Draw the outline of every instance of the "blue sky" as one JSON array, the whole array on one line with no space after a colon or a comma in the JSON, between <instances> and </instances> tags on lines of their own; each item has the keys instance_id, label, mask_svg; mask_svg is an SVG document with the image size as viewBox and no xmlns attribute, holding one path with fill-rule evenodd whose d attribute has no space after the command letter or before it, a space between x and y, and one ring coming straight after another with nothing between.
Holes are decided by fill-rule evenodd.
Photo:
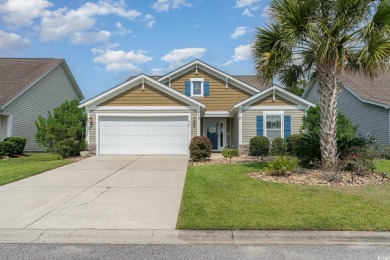
<instances>
[{"instance_id":1,"label":"blue sky","mask_svg":"<svg viewBox=\"0 0 390 260\"><path fill-rule=\"evenodd\" d=\"M254 67L250 55L250 45L254 37L255 28L266 25L268 0L134 0L130 1L112 0L90 1L76 0L69 1L51 0L0 0L0 57L34 57L65 58L86 99L90 98L124 81L128 76L143 73L150 75L163 75L192 60L198 58L232 75L247 74L254 74Z\"/></svg>"}]
</instances>

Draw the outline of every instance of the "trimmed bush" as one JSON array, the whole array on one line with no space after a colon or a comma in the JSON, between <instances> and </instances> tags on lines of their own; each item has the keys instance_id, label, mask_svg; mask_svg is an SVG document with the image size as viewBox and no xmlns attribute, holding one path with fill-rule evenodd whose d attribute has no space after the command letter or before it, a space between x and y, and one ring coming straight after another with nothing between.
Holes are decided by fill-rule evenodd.
<instances>
[{"instance_id":1,"label":"trimmed bush","mask_svg":"<svg viewBox=\"0 0 390 260\"><path fill-rule=\"evenodd\" d=\"M281 156L286 155L286 149L285 142L283 138L277 137L272 141L271 154L274 156Z\"/></svg>"},{"instance_id":2,"label":"trimmed bush","mask_svg":"<svg viewBox=\"0 0 390 260\"><path fill-rule=\"evenodd\" d=\"M269 155L270 147L270 142L268 138L264 136L258 136L251 138L250 142L249 151L250 155L255 156L267 156Z\"/></svg>"},{"instance_id":3,"label":"trimmed bush","mask_svg":"<svg viewBox=\"0 0 390 260\"><path fill-rule=\"evenodd\" d=\"M4 142L0 142L0 156L7 156L12 157L16 155L17 153L16 154L17 149L17 145L13 142L7 141L2 141Z\"/></svg>"},{"instance_id":4,"label":"trimmed bush","mask_svg":"<svg viewBox=\"0 0 390 260\"><path fill-rule=\"evenodd\" d=\"M291 134L293 135L289 135L286 139L286 149L288 153L292 156L297 156L298 154L297 150L300 145L300 144L302 141L302 134Z\"/></svg>"},{"instance_id":5,"label":"trimmed bush","mask_svg":"<svg viewBox=\"0 0 390 260\"><path fill-rule=\"evenodd\" d=\"M203 136L196 136L192 138L189 149L190 149L190 156L193 161L203 161L208 158L210 158L212 151L212 146L210 141L207 137Z\"/></svg>"},{"instance_id":6,"label":"trimmed bush","mask_svg":"<svg viewBox=\"0 0 390 260\"><path fill-rule=\"evenodd\" d=\"M268 164L268 171L270 175L286 176L292 171L296 169L297 165L297 160L294 158L286 156L277 156L279 157L275 157L273 161Z\"/></svg>"},{"instance_id":7,"label":"trimmed bush","mask_svg":"<svg viewBox=\"0 0 390 260\"><path fill-rule=\"evenodd\" d=\"M240 155L240 153L238 149L232 149L226 148L222 150L222 154L224 158L229 158L230 160L230 164L231 162L232 157L239 157Z\"/></svg>"},{"instance_id":8,"label":"trimmed bush","mask_svg":"<svg viewBox=\"0 0 390 260\"><path fill-rule=\"evenodd\" d=\"M24 150L27 140L26 138L16 137L8 137L3 140L7 142L12 142L14 143L16 147L14 148L16 149L15 152L16 155L22 155L24 151Z\"/></svg>"}]
</instances>

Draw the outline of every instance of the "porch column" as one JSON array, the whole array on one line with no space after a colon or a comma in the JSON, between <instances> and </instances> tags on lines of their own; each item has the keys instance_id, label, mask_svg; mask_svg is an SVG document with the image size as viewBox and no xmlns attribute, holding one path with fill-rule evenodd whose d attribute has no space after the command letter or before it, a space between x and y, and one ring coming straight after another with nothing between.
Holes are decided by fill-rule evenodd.
<instances>
[{"instance_id":1,"label":"porch column","mask_svg":"<svg viewBox=\"0 0 390 260\"><path fill-rule=\"evenodd\" d=\"M239 145L238 149L240 149L240 145L242 144L242 108L240 105L239 109L239 113L238 117L239 123L238 131L239 139L238 137L239 141Z\"/></svg>"},{"instance_id":2,"label":"porch column","mask_svg":"<svg viewBox=\"0 0 390 260\"><path fill-rule=\"evenodd\" d=\"M198 106L197 111L197 136L200 136L201 135L200 122L201 118L200 120L200 106Z\"/></svg>"}]
</instances>

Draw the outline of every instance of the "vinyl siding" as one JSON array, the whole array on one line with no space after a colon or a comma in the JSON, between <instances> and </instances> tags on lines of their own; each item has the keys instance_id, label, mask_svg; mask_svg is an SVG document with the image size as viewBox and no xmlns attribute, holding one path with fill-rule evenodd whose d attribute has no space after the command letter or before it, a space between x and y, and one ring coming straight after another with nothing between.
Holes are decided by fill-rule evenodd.
<instances>
[{"instance_id":1,"label":"vinyl siding","mask_svg":"<svg viewBox=\"0 0 390 260\"><path fill-rule=\"evenodd\" d=\"M341 113L342 113L352 121L353 123L358 125L358 133L361 137L365 137L367 131L375 135L377 142L380 146L386 146L390 144L389 135L389 128L390 124L389 119L389 110L382 107L366 103L361 101L348 90L343 88L339 95L338 100L337 107ZM313 86L307 98L307 99L317 105L319 100L317 92L317 86Z\"/></svg>"},{"instance_id":2,"label":"vinyl siding","mask_svg":"<svg viewBox=\"0 0 390 260\"><path fill-rule=\"evenodd\" d=\"M225 81L218 78L200 69L199 69L197 75L194 70L186 73L175 79L171 83L171 87L185 95L185 81L189 80L192 78L204 78L204 80L210 82L210 87L209 96L203 97L193 97L197 100L207 106L206 111L226 111L230 109L233 105L251 96L252 95L228 83L228 88L225 87Z\"/></svg>"},{"instance_id":3,"label":"vinyl siding","mask_svg":"<svg viewBox=\"0 0 390 260\"><path fill-rule=\"evenodd\" d=\"M263 111L270 111L268 110L251 108L247 110L243 109L243 135L242 139L243 145L248 145L251 138L256 136L256 116L263 115ZM300 132L302 124L302 118L305 112L303 109L272 109L272 111L284 111L284 115L291 115L291 134L295 134Z\"/></svg>"},{"instance_id":4,"label":"vinyl siding","mask_svg":"<svg viewBox=\"0 0 390 260\"><path fill-rule=\"evenodd\" d=\"M103 110L95 111L89 111L89 117L93 117L93 124L92 126L88 128L88 139L89 149L91 150L95 150L96 148L96 113L101 114L122 114L120 113L126 114L130 113L131 114L140 114L144 113L153 114L159 113L176 114L182 114L180 113L186 114L191 113L190 128L191 126L191 138L197 135L197 123L193 124L192 123L192 118L197 115L196 111L190 110L191 109L185 110L176 111L172 110L148 110L146 109L141 111L137 110L131 110L130 106L128 111L107 111Z\"/></svg>"},{"instance_id":5,"label":"vinyl siding","mask_svg":"<svg viewBox=\"0 0 390 260\"><path fill-rule=\"evenodd\" d=\"M232 145L233 147L238 149L239 147L239 112L236 112L233 118L232 119Z\"/></svg>"},{"instance_id":6,"label":"vinyl siding","mask_svg":"<svg viewBox=\"0 0 390 260\"><path fill-rule=\"evenodd\" d=\"M143 90L141 84L134 87L106 101L98 105L101 106L161 106L186 106L186 104L159 90L154 88L147 84L144 85L144 89Z\"/></svg>"},{"instance_id":7,"label":"vinyl siding","mask_svg":"<svg viewBox=\"0 0 390 260\"><path fill-rule=\"evenodd\" d=\"M0 116L0 141L3 141L7 136L7 116L1 115Z\"/></svg>"},{"instance_id":8,"label":"vinyl siding","mask_svg":"<svg viewBox=\"0 0 390 260\"><path fill-rule=\"evenodd\" d=\"M39 114L46 117L49 111L51 111L67 100L71 101L79 98L77 93L70 81L66 73L61 65L59 65L43 78L8 105L3 113L12 115L12 130L13 136L26 138L28 140L24 151L43 151L44 149L38 146L35 140L36 127L34 123Z\"/></svg>"}]
</instances>

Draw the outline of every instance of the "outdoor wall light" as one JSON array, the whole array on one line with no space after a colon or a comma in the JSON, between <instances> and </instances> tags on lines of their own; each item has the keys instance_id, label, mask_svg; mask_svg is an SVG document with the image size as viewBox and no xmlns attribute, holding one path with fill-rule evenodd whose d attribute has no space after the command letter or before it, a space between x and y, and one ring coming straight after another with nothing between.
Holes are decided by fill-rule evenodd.
<instances>
[{"instance_id":1,"label":"outdoor wall light","mask_svg":"<svg viewBox=\"0 0 390 260\"><path fill-rule=\"evenodd\" d=\"M196 124L197 117L195 114L192 118L192 122L193 128Z\"/></svg>"},{"instance_id":2,"label":"outdoor wall light","mask_svg":"<svg viewBox=\"0 0 390 260\"><path fill-rule=\"evenodd\" d=\"M89 126L92 127L93 125L93 117L89 117Z\"/></svg>"}]
</instances>

